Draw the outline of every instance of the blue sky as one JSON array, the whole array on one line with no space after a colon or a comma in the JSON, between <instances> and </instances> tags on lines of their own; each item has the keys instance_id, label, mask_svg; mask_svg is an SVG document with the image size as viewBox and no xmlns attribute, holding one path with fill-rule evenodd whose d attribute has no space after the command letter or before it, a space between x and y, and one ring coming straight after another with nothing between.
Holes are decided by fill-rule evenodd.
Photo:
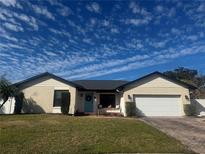
<instances>
[{"instance_id":1,"label":"blue sky","mask_svg":"<svg viewBox=\"0 0 205 154\"><path fill-rule=\"evenodd\" d=\"M0 0L0 75L4 75L13 82L21 80L46 71L53 73L67 79L73 80L78 79L121 79L132 80L151 72L171 70L180 66L196 69L201 73L205 73L205 1L179 1L175 0L165 1L153 1L149 0L145 1L90 1L46 0Z\"/></svg>"}]
</instances>

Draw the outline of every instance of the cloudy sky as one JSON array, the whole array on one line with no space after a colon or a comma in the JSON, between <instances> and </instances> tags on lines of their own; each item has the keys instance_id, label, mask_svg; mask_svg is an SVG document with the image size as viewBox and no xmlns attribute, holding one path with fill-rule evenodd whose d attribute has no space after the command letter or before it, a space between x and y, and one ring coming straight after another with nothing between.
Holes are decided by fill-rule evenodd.
<instances>
[{"instance_id":1,"label":"cloudy sky","mask_svg":"<svg viewBox=\"0 0 205 154\"><path fill-rule=\"evenodd\" d=\"M131 80L154 71L164 71L176 68L182 66L194 69L198 69L201 73L205 73L205 1L176 1L172 0L168 1L153 1L149 0L145 1L79 1L57 0L0 0L0 75L4 75L13 82L47 71L71 80L78 79L122 79Z\"/></svg>"}]
</instances>

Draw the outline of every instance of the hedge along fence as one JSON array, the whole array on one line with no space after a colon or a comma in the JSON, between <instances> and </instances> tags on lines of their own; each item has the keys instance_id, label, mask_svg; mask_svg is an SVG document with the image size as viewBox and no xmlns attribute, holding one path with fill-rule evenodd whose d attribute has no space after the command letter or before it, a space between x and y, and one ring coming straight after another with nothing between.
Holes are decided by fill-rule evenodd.
<instances>
[{"instance_id":1,"label":"hedge along fence","mask_svg":"<svg viewBox=\"0 0 205 154\"><path fill-rule=\"evenodd\" d=\"M136 106L135 102L126 102L125 105L126 114L128 117L132 116L136 116Z\"/></svg>"}]
</instances>

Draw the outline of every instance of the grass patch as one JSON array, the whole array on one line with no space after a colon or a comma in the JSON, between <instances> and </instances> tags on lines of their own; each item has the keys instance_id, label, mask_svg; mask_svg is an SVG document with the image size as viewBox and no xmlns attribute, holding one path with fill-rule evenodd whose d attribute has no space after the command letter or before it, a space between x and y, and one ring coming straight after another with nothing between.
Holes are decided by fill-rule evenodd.
<instances>
[{"instance_id":1,"label":"grass patch","mask_svg":"<svg viewBox=\"0 0 205 154\"><path fill-rule=\"evenodd\" d=\"M142 122L135 119L91 117L74 117L63 115L16 115L6 116L0 116L0 137L1 153L108 153L139 152L143 153L144 152L148 153L152 152L159 153L192 153L178 141L172 138L152 127Z\"/></svg>"}]
</instances>

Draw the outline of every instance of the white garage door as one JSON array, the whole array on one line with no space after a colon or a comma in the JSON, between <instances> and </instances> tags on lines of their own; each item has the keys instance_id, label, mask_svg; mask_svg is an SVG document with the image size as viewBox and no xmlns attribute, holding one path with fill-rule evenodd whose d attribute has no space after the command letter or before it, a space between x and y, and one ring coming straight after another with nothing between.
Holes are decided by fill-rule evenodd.
<instances>
[{"instance_id":1,"label":"white garage door","mask_svg":"<svg viewBox=\"0 0 205 154\"><path fill-rule=\"evenodd\" d=\"M143 116L182 116L181 109L180 96L163 96L159 95L155 96L151 95L153 96L145 95L147 96L136 96L135 99L137 110L138 113Z\"/></svg>"}]
</instances>

